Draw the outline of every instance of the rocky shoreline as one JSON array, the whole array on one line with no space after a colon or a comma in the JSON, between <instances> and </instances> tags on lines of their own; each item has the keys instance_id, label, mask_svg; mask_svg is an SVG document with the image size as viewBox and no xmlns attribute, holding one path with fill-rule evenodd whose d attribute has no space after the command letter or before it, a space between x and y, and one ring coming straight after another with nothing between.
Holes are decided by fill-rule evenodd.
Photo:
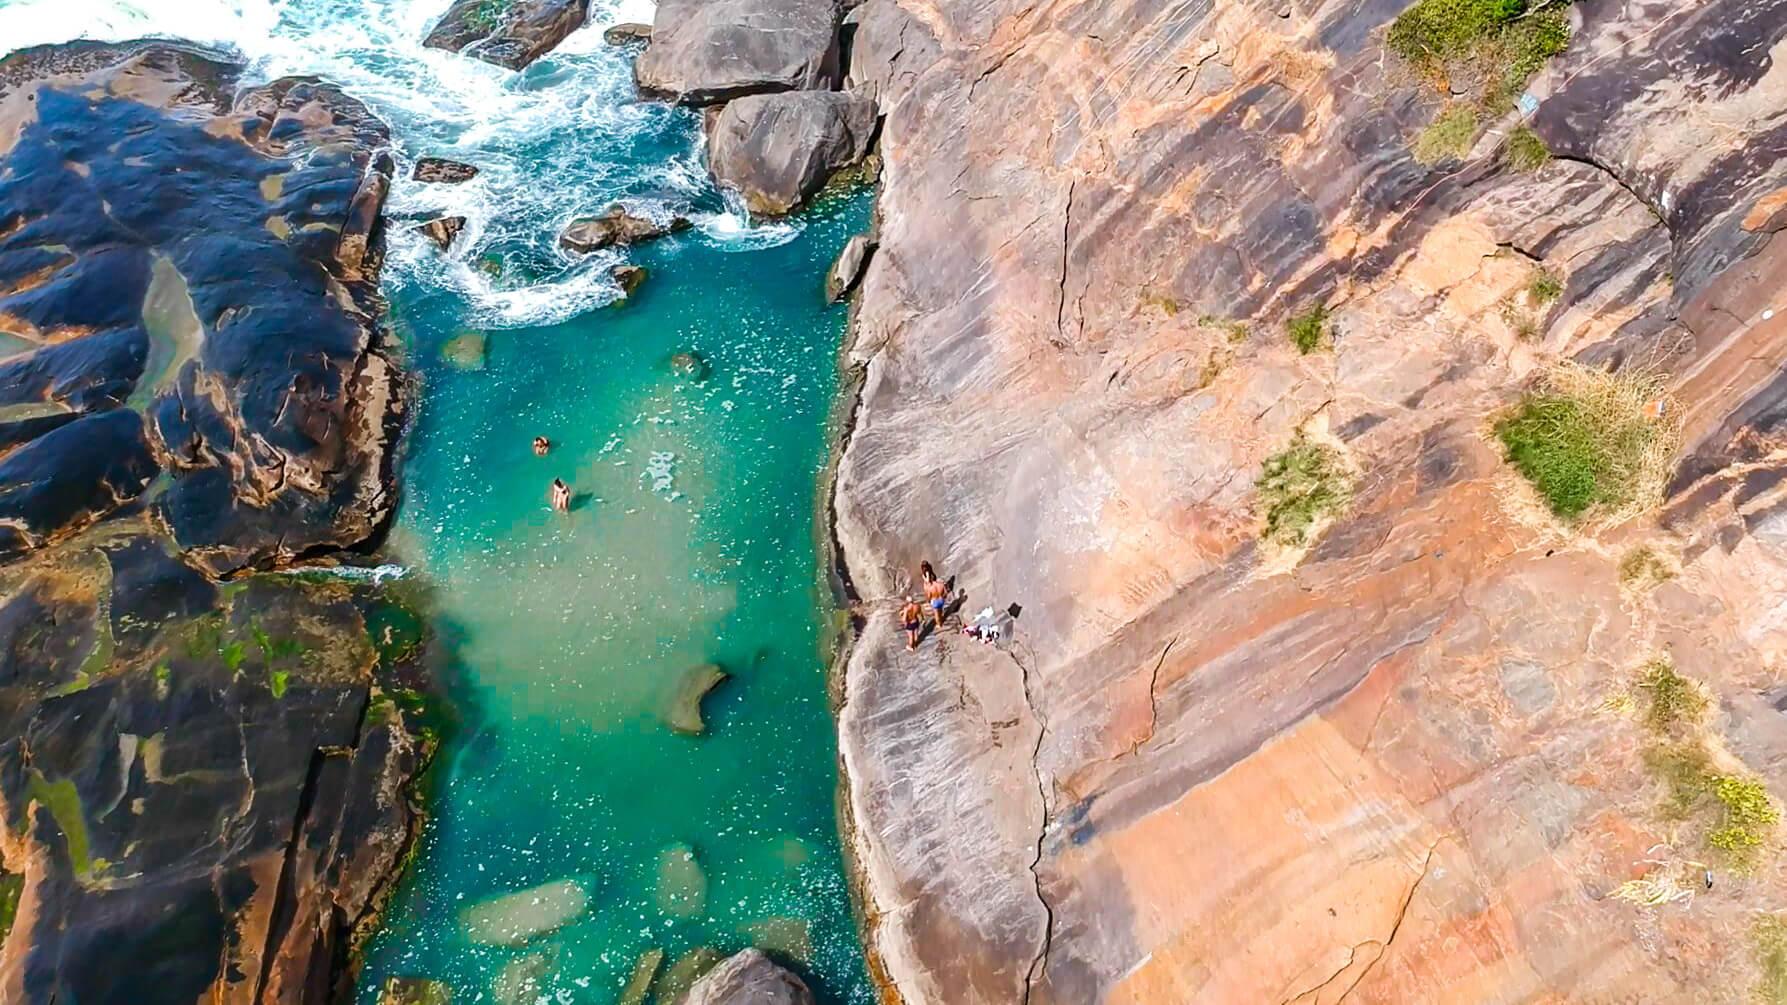
<instances>
[{"instance_id":1,"label":"rocky shoreline","mask_svg":"<svg viewBox=\"0 0 1787 1005\"><path fill-rule=\"evenodd\" d=\"M1711 710L1690 741L1729 778L1755 780L1779 806L1787 744L1774 673L1787 649L1774 615L1787 575L1780 526L1777 372L1787 348L1778 304L1783 87L1766 54L1787 35L1787 5L1569 5L1569 47L1503 100L1460 75L1437 93L1386 49L1385 30L1408 3L943 7L871 0L857 8L847 79L880 105L879 249L863 273L848 356L862 376L832 494L836 546L860 606L862 633L837 666L845 839L883 1000L921 1002L1744 1000L1768 976L1760 933L1787 903L1777 835L1759 860L1726 854L1668 774L1642 715L1659 659L1706 697ZM1542 511L1487 429L1568 360L1665 380L1652 421L1680 421L1683 444L1661 504L1636 517L1570 526ZM1295 547L1262 540L1261 462L1306 440L1330 445L1356 479L1347 508ZM899 647L895 613L923 558L967 590L966 610L1020 604L1007 647L934 637L912 656Z\"/></svg>"},{"instance_id":2,"label":"rocky shoreline","mask_svg":"<svg viewBox=\"0 0 1787 1005\"><path fill-rule=\"evenodd\" d=\"M323 1001L350 994L354 951L400 868L422 816L411 790L432 749L418 615L403 593L354 568L391 518L397 494L396 462L411 391L381 323L382 207L391 169L386 128L362 105L328 84L297 77L245 88L227 57L178 42L78 43L18 51L0 60L0 330L26 345L0 363L5 455L0 461L0 516L9 563L0 570L0 884L5 894L0 996L9 1001Z\"/></svg>"}]
</instances>

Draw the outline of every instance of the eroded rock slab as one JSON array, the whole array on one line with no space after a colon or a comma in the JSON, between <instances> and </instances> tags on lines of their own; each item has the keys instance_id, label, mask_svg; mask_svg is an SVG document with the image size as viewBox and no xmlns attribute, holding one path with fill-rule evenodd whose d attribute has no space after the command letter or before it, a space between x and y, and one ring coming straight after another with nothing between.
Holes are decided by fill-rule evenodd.
<instances>
[{"instance_id":1,"label":"eroded rock slab","mask_svg":"<svg viewBox=\"0 0 1787 1005\"><path fill-rule=\"evenodd\" d=\"M752 94L790 90L827 89L839 78L839 25L842 13L834 0L666 0L658 5L649 41L635 62L635 78L641 90L692 105L712 105Z\"/></svg>"},{"instance_id":2,"label":"eroded rock slab","mask_svg":"<svg viewBox=\"0 0 1787 1005\"><path fill-rule=\"evenodd\" d=\"M725 959L695 983L683 1001L685 1005L810 1005L815 1001L811 992L800 978L778 965L760 950L747 949Z\"/></svg>"},{"instance_id":3,"label":"eroded rock slab","mask_svg":"<svg viewBox=\"0 0 1787 1005\"><path fill-rule=\"evenodd\" d=\"M645 207L633 209L617 202L599 216L575 219L560 236L560 246L572 252L583 254L613 246L628 246L642 241L687 229L691 224L684 216L661 207Z\"/></svg>"},{"instance_id":4,"label":"eroded rock slab","mask_svg":"<svg viewBox=\"0 0 1787 1005\"><path fill-rule=\"evenodd\" d=\"M416 230L425 236L443 252L449 249L467 221L465 216L450 216L428 221L416 227Z\"/></svg>"},{"instance_id":5,"label":"eroded rock slab","mask_svg":"<svg viewBox=\"0 0 1787 1005\"><path fill-rule=\"evenodd\" d=\"M1526 87L1538 106L1529 122L1557 158L1531 175L1511 170L1496 149L1516 120L1484 121L1474 149L1438 169L1408 152L1443 100L1387 70L1382 29L1406 4L921 4L867 0L853 41L850 80L877 95L884 118L880 246L864 271L853 356L865 379L836 486L836 532L868 623L844 670L840 727L853 855L860 868L871 946L900 1001L922 1003L1745 1000L1759 976L1749 944L1723 936L1787 901L1780 870L1654 911L1610 895L1666 860L1685 868L1704 848L1675 848L1637 722L1609 709L1637 664L1665 649L1717 694L1720 742L1781 798L1787 722L1759 697L1787 649L1778 610L1787 567L1781 448L1787 321L1776 301L1787 273L1781 79L1718 40L1742 36L1772 55L1787 37L1787 4L1572 5L1576 42ZM1664 519L1640 518L1582 546L1541 524L1484 428L1545 367L1566 358L1662 370L1686 409L1688 447ZM1362 474L1349 511L1304 553L1263 545L1256 475L1302 429L1331 436ZM922 558L970 593L969 607L1022 605L1004 649L938 636L907 654L894 619ZM1640 594L1619 582L1618 555L1643 540L1683 557L1676 581ZM1505 311L1541 266L1569 276L1557 301L1523 333ZM1333 348L1305 356L1289 346L1284 321L1315 304L1333 311Z\"/></svg>"},{"instance_id":6,"label":"eroded rock slab","mask_svg":"<svg viewBox=\"0 0 1787 1005\"><path fill-rule=\"evenodd\" d=\"M836 172L860 162L870 147L876 119L875 103L865 96L849 93L804 91L741 97L723 106L708 138L709 167L719 184L739 191L753 214L783 215L819 191Z\"/></svg>"},{"instance_id":7,"label":"eroded rock slab","mask_svg":"<svg viewBox=\"0 0 1787 1005\"><path fill-rule=\"evenodd\" d=\"M480 171L476 166L439 157L422 157L417 160L412 171L413 180L432 183L458 184L474 178Z\"/></svg>"},{"instance_id":8,"label":"eroded rock slab","mask_svg":"<svg viewBox=\"0 0 1787 1005\"><path fill-rule=\"evenodd\" d=\"M457 0L433 27L424 41L425 46L459 52L513 70L520 70L559 45L571 33L584 25L588 16L588 0Z\"/></svg>"}]
</instances>

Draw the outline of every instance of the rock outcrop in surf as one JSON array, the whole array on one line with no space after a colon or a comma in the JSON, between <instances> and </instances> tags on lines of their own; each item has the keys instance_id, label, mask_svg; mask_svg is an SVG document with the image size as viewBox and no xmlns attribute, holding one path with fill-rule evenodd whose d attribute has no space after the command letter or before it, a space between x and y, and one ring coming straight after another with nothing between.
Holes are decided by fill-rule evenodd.
<instances>
[{"instance_id":1,"label":"rock outcrop in surf","mask_svg":"<svg viewBox=\"0 0 1787 1005\"><path fill-rule=\"evenodd\" d=\"M5 453L0 459L0 766L0 891L9 907L0 953L0 997L8 1001L321 1002L346 988L352 944L392 878L417 821L406 790L427 752L400 711L374 684L406 657L367 630L393 602L379 589L344 578L257 574L315 552L362 544L388 519L395 497L394 448L408 396L380 324L381 209L391 169L383 123L331 85L297 77L245 89L227 58L183 44L74 44L25 50L0 59L0 331L25 348L0 363Z\"/></svg>"}]
</instances>

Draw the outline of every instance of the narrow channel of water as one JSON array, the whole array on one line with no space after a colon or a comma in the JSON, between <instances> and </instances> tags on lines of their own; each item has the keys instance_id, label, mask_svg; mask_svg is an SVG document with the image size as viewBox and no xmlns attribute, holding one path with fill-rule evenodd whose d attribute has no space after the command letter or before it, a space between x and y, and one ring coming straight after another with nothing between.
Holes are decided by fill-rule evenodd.
<instances>
[{"instance_id":1,"label":"narrow channel of water","mask_svg":"<svg viewBox=\"0 0 1787 1005\"><path fill-rule=\"evenodd\" d=\"M867 225L867 195L834 198L786 224L748 228L707 183L693 114L634 99L626 55L601 44L601 26L650 12L604 7L562 48L519 75L418 45L448 0L0 0L0 35L10 47L77 38L183 37L236 48L259 78L308 72L343 85L391 123L403 164L389 207L394 218L463 213L469 225L446 257L395 222L385 286L424 390L406 461L404 506L388 550L427 583L461 672L466 723L441 755L432 823L369 954L360 1000L371 1003L385 975L435 976L456 987L455 1001L613 1002L642 952L663 949L666 967L693 948L765 945L800 963L826 1002L871 1000L850 915L834 820L835 740L826 704L814 516L844 315L820 298L823 271L846 237ZM696 228L634 252L567 259L554 246L563 224L623 196L685 205ZM491 897L569 879L578 911L520 946L482 945L467 934L465 909ZM709 662L733 675L708 698L706 735L676 735L665 710L685 671ZM460 187L407 181L409 162L426 154L474 162L483 173ZM485 367L463 370L442 359L445 343L468 330L488 336ZM624 307L607 268L628 259L652 276ZM565 516L546 509L552 478L570 482L578 504ZM676 352L698 353L708 370L694 377L669 365ZM556 444L544 460L529 449L537 434Z\"/></svg>"}]
</instances>

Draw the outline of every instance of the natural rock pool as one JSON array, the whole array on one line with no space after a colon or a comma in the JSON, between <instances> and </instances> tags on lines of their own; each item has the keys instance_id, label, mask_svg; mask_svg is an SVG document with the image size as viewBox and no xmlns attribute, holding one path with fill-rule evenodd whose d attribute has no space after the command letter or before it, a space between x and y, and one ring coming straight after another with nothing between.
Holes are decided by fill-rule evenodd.
<instances>
[{"instance_id":1,"label":"natural rock pool","mask_svg":"<svg viewBox=\"0 0 1787 1005\"><path fill-rule=\"evenodd\" d=\"M692 950L762 946L800 965L823 1001L869 1001L835 833L835 747L823 673L829 604L820 583L815 517L845 315L821 297L825 269L848 236L867 227L867 194L833 196L787 223L749 228L712 190L700 159L696 115L634 99L626 52L603 45L601 27L650 12L594 9L589 26L521 74L419 45L445 0L227 0L138 4L0 3L0 34L9 44L162 35L233 47L249 61L253 80L304 72L338 83L389 122L398 147L385 290L421 392L403 468L404 500L385 552L432 600L462 719L436 761L429 826L368 953L359 1000L372 1003L387 975L438 977L456 988L455 1001L615 1002L642 955L661 950L663 981ZM679 208L695 227L653 243L574 259L555 247L564 224L630 196ZM673 733L674 699L689 672L711 662L730 675L704 702L704 735ZM421 155L443 155L481 168L471 182L431 185L410 180L410 165ZM411 227L441 213L469 218L444 256ZM643 264L651 274L623 307L611 265ZM549 512L546 491L555 476L572 486L572 512ZM460 340L450 363L443 350L467 331L486 336L482 366ZM554 444L544 459L529 444L542 434ZM698 366L673 367L677 353L695 353Z\"/></svg>"}]
</instances>

